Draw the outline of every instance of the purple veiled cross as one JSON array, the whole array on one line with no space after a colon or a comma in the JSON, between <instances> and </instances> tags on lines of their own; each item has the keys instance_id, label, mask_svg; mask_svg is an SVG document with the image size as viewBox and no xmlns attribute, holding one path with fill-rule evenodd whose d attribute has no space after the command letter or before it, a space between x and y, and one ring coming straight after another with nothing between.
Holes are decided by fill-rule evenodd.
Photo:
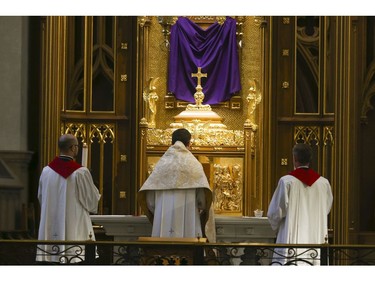
<instances>
[{"instance_id":1,"label":"purple veiled cross","mask_svg":"<svg viewBox=\"0 0 375 281\"><path fill-rule=\"evenodd\" d=\"M203 72L209 75L202 83L203 91L205 95L203 104L217 104L221 102L229 100L233 94L241 90L238 56L236 34L236 20L228 16L222 25L216 22L205 30L187 18L185 17L179 17L175 24L171 27L170 44L169 74L168 81L168 91L173 93L177 99L194 103L194 96L196 84L196 80L190 75L196 72L197 68L201 67Z\"/></svg>"}]
</instances>

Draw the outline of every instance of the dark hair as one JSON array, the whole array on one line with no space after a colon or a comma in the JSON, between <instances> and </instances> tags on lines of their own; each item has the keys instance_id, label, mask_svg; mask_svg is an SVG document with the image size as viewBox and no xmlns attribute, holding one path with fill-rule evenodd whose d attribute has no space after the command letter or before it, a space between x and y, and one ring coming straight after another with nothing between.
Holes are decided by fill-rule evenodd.
<instances>
[{"instance_id":1,"label":"dark hair","mask_svg":"<svg viewBox=\"0 0 375 281\"><path fill-rule=\"evenodd\" d=\"M295 158L295 160L299 162L300 164L305 165L312 162L312 150L310 146L304 143L297 143L293 148L293 154Z\"/></svg>"},{"instance_id":2,"label":"dark hair","mask_svg":"<svg viewBox=\"0 0 375 281\"><path fill-rule=\"evenodd\" d=\"M172 133L172 143L173 145L176 141L180 141L186 146L188 145L191 139L191 134L187 129L181 128L176 130Z\"/></svg>"}]
</instances>

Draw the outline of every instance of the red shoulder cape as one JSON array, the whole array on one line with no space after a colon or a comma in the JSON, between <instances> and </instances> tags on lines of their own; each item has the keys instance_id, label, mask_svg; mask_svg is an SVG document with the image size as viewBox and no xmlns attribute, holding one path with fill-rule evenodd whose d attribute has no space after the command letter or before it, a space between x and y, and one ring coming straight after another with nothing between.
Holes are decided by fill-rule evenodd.
<instances>
[{"instance_id":1,"label":"red shoulder cape","mask_svg":"<svg viewBox=\"0 0 375 281\"><path fill-rule=\"evenodd\" d=\"M309 186L311 186L315 181L319 179L320 175L310 168L306 169L307 168L298 168L288 173L291 175L295 177L301 181Z\"/></svg>"},{"instance_id":2,"label":"red shoulder cape","mask_svg":"<svg viewBox=\"0 0 375 281\"><path fill-rule=\"evenodd\" d=\"M66 178L70 176L73 172L83 166L74 161L65 161L62 159L58 157L55 157L48 165L48 166L63 177Z\"/></svg>"}]
</instances>

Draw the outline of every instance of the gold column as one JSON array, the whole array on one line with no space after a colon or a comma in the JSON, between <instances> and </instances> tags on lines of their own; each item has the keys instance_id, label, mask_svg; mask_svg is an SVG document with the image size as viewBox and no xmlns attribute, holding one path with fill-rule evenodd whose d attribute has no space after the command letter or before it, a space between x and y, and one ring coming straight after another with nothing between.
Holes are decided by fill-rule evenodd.
<instances>
[{"instance_id":1,"label":"gold column","mask_svg":"<svg viewBox=\"0 0 375 281\"><path fill-rule=\"evenodd\" d=\"M57 145L57 141L61 131L60 124L60 112L62 104L62 99L65 89L65 62L64 58L65 48L65 40L66 36L65 32L66 26L66 22L65 17L55 16L45 18L42 25L42 55L42 69L41 121L40 140L40 163L42 167L48 164L58 153Z\"/></svg>"},{"instance_id":2,"label":"gold column","mask_svg":"<svg viewBox=\"0 0 375 281\"><path fill-rule=\"evenodd\" d=\"M147 134L148 124L145 118L147 115L147 108L143 99L142 93L148 80L150 79L149 74L149 30L151 23L151 19L148 17L138 17L138 30L137 63L137 101L136 115L140 120L139 125L136 121L137 130L140 133L136 135L136 149L137 153L135 159L135 164L137 168L137 177L135 197L136 212L141 215L141 211L137 203L137 192L146 179L147 163L146 151L147 145Z\"/></svg>"},{"instance_id":3,"label":"gold column","mask_svg":"<svg viewBox=\"0 0 375 281\"><path fill-rule=\"evenodd\" d=\"M250 203L249 201L248 204L244 204L244 214L248 216L252 215L254 210L258 209L262 209L262 193L260 192L257 180L257 157L256 157L258 149L257 146L257 138L258 126L256 123L255 112L258 105L262 101L262 96L259 89L259 84L256 79L251 79L250 84L249 93L247 97L248 107L248 114L244 126L245 150L245 183L244 198L245 200L250 199Z\"/></svg>"},{"instance_id":4,"label":"gold column","mask_svg":"<svg viewBox=\"0 0 375 281\"><path fill-rule=\"evenodd\" d=\"M243 207L243 215L248 216L253 216L252 211L257 210L256 203L257 196L256 191L256 183L255 178L256 180L255 154L252 148L254 144L257 127L256 125L248 124L244 124L244 145L245 149L244 168L244 174Z\"/></svg>"},{"instance_id":5,"label":"gold column","mask_svg":"<svg viewBox=\"0 0 375 281\"><path fill-rule=\"evenodd\" d=\"M143 90L146 86L147 82L151 77L149 77L149 29L151 22L150 18L146 17L138 17L137 21L138 23L138 36L137 67L137 90L139 94L137 95L138 99L137 115L139 118L139 120L147 116L147 109L144 104L145 104L142 94Z\"/></svg>"},{"instance_id":6,"label":"gold column","mask_svg":"<svg viewBox=\"0 0 375 281\"><path fill-rule=\"evenodd\" d=\"M260 50L257 54L259 62L259 74L257 79L254 78L250 80L249 92L246 98L248 102L248 111L244 127L244 144L245 148L244 171L244 189L243 198L244 204L243 211L243 215L254 216L253 210L262 209L266 212L266 206L268 206L268 194L269 190L264 188L269 187L270 176L269 172L270 168L264 166L269 165L271 157L268 150L271 146L271 134L263 130L267 130L270 120L270 116L268 108L270 107L270 101L267 96L268 88L268 78L271 71L269 67L269 43L268 18L264 17L253 17L254 26L258 28L256 36L261 44ZM248 24L250 18L247 18Z\"/></svg>"},{"instance_id":7,"label":"gold column","mask_svg":"<svg viewBox=\"0 0 375 281\"><path fill-rule=\"evenodd\" d=\"M146 179L147 165L147 158L146 154L147 146L147 136L148 124L145 119L142 119L139 125L140 135L139 158L140 164L139 168L138 187L139 189ZM140 215L142 212L140 208L140 206L138 206L136 210L137 211L137 215ZM136 196L136 201L137 199L137 194Z\"/></svg>"},{"instance_id":8,"label":"gold column","mask_svg":"<svg viewBox=\"0 0 375 281\"><path fill-rule=\"evenodd\" d=\"M260 79L259 83L262 90L262 100L258 110L259 122L258 139L260 140L258 144L259 152L257 159L258 175L258 183L262 198L260 208L264 211L264 215L266 215L268 206L271 198L274 182L272 178L272 165L274 157L272 150L275 146L272 142L272 114L271 114L273 106L270 91L272 67L273 58L269 47L272 46L271 33L272 35L272 17L263 17L255 17L255 20L259 26L261 48L260 57L261 64L260 75Z\"/></svg>"},{"instance_id":9,"label":"gold column","mask_svg":"<svg viewBox=\"0 0 375 281\"><path fill-rule=\"evenodd\" d=\"M336 90L335 105L335 143L334 147L335 163L335 169L332 182L333 192L333 206L331 215L332 219L334 242L336 244L349 244L350 212L356 212L350 208L350 202L353 192L356 187L356 159L355 152L357 139L353 138L356 134L358 122L353 122L356 118L356 95L352 95L355 91L355 70L352 66L354 63L353 49L356 45L356 27L352 17L342 16L344 17L337 17L338 27L337 53L338 57Z\"/></svg>"},{"instance_id":10,"label":"gold column","mask_svg":"<svg viewBox=\"0 0 375 281\"><path fill-rule=\"evenodd\" d=\"M91 113L92 109L91 103L92 99L92 69L93 47L93 17L89 16L90 17L85 17L85 35L84 45L85 43L84 50L85 54L84 55L84 91L83 89L84 95L84 111L87 113Z\"/></svg>"}]
</instances>

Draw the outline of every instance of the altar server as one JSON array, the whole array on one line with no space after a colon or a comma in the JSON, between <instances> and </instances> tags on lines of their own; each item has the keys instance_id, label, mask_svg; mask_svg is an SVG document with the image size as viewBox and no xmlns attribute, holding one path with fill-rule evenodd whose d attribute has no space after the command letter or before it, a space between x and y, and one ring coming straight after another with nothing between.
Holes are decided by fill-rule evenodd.
<instances>
[{"instance_id":1,"label":"altar server","mask_svg":"<svg viewBox=\"0 0 375 281\"><path fill-rule=\"evenodd\" d=\"M38 191L38 198L41 210L39 229L38 240L58 240L71 241L76 240L80 241L95 240L95 237L92 224L90 217L90 213L96 213L98 208L98 203L101 196L97 188L94 184L90 171L86 168L74 161L78 153L79 147L77 138L73 135L69 134L65 134L60 137L58 143L60 155L51 161L43 170L40 177ZM57 247L53 245L38 245L36 260L40 262L71 263L82 262L84 259L84 247L75 247L60 245Z\"/></svg>"},{"instance_id":2,"label":"altar server","mask_svg":"<svg viewBox=\"0 0 375 281\"><path fill-rule=\"evenodd\" d=\"M277 232L277 238L276 243L281 244L321 244L326 242L328 238L328 217L333 201L333 197L329 181L310 168L310 164L312 160L312 154L311 147L306 144L298 143L293 148L293 159L295 169L287 175L281 177L276 188L269 206L267 216L272 228ZM276 248L273 263L276 264L283 264L287 263L296 264L320 264L319 259L319 251L312 249L302 255L299 255L307 249L288 252L285 248ZM295 257L288 258L291 254Z\"/></svg>"}]
</instances>

